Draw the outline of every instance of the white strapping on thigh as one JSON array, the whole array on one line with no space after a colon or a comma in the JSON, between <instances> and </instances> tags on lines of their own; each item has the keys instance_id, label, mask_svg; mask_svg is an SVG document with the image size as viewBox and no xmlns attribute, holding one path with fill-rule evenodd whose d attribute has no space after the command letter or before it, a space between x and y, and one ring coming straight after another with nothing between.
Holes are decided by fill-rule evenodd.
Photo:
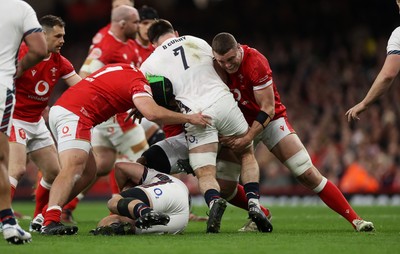
<instances>
[{"instance_id":1,"label":"white strapping on thigh","mask_svg":"<svg viewBox=\"0 0 400 254\"><path fill-rule=\"evenodd\" d=\"M307 169L311 168L313 164L312 163L311 159L308 153L305 149L301 149L301 150L284 162L284 164L287 168L291 170L295 177L297 177L303 174Z\"/></svg>"},{"instance_id":2,"label":"white strapping on thigh","mask_svg":"<svg viewBox=\"0 0 400 254\"><path fill-rule=\"evenodd\" d=\"M189 156L190 164L194 170L198 169L198 168L210 165L216 166L216 159L217 153L211 152L207 152L203 153L189 153Z\"/></svg>"}]
</instances>

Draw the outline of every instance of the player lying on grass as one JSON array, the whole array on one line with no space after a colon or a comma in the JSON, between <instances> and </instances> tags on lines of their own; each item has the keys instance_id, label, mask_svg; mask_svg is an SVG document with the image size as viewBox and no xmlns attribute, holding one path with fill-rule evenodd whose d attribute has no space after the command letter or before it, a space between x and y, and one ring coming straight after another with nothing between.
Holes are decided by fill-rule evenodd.
<instances>
[{"instance_id":1,"label":"player lying on grass","mask_svg":"<svg viewBox=\"0 0 400 254\"><path fill-rule=\"evenodd\" d=\"M153 233L158 234L177 234L182 232L186 227L188 223L190 210L189 199L189 192L185 184L177 178L157 171L134 162L120 162L116 164L115 176L118 184L122 192L109 200L107 205L112 214L104 218L98 223L98 227L90 232L95 235L116 235Z\"/></svg>"}]
</instances>

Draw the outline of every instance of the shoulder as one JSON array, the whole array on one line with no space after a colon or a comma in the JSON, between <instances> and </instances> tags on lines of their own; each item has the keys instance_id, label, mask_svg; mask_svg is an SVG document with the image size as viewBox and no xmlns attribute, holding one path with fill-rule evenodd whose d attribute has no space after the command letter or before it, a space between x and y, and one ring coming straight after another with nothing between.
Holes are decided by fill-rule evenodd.
<instances>
[{"instance_id":1,"label":"shoulder","mask_svg":"<svg viewBox=\"0 0 400 254\"><path fill-rule=\"evenodd\" d=\"M21 11L34 12L34 10L27 2L23 1L12 1L12 4L17 8L19 8L19 12Z\"/></svg>"},{"instance_id":2,"label":"shoulder","mask_svg":"<svg viewBox=\"0 0 400 254\"><path fill-rule=\"evenodd\" d=\"M244 69L243 70L244 75L253 83L256 84L265 83L265 81L272 78L272 71L270 67L269 63L266 57L257 50L253 48L246 46L242 47L244 50L244 58L242 64Z\"/></svg>"},{"instance_id":3,"label":"shoulder","mask_svg":"<svg viewBox=\"0 0 400 254\"><path fill-rule=\"evenodd\" d=\"M400 50L400 27L396 27L398 28L395 28L390 37L388 41L387 48L388 55L391 51L396 51Z\"/></svg>"},{"instance_id":4,"label":"shoulder","mask_svg":"<svg viewBox=\"0 0 400 254\"><path fill-rule=\"evenodd\" d=\"M264 69L269 70L270 68L269 63L266 57L257 50L253 48L243 45L242 47L244 51L244 54L243 61L248 68L249 69Z\"/></svg>"}]
</instances>

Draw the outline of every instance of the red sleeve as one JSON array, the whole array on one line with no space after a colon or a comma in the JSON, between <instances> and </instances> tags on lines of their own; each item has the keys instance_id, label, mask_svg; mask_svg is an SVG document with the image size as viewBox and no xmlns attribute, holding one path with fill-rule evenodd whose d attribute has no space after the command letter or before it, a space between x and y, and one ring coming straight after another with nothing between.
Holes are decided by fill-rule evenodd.
<instances>
[{"instance_id":1,"label":"red sleeve","mask_svg":"<svg viewBox=\"0 0 400 254\"><path fill-rule=\"evenodd\" d=\"M61 57L61 77L62 77L66 75L70 74L75 71L75 70L73 66L69 60L62 56Z\"/></svg>"},{"instance_id":2,"label":"red sleeve","mask_svg":"<svg viewBox=\"0 0 400 254\"><path fill-rule=\"evenodd\" d=\"M29 49L27 45L26 46L25 42L22 42L19 50L18 57L19 62L23 57L24 56L25 56Z\"/></svg>"}]
</instances>

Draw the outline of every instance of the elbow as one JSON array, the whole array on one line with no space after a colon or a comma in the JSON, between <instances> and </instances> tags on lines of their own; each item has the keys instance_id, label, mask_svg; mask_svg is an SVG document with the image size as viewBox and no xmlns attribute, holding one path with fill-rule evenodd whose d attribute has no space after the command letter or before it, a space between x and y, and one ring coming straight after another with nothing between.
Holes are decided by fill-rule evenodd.
<instances>
[{"instance_id":1,"label":"elbow","mask_svg":"<svg viewBox=\"0 0 400 254\"><path fill-rule=\"evenodd\" d=\"M156 114L149 114L145 116L146 119L153 122L158 120L159 119Z\"/></svg>"},{"instance_id":2,"label":"elbow","mask_svg":"<svg viewBox=\"0 0 400 254\"><path fill-rule=\"evenodd\" d=\"M158 110L153 110L150 112L146 112L146 115L143 116L148 120L152 122L158 122L161 118L161 114L157 113L160 111Z\"/></svg>"}]
</instances>

